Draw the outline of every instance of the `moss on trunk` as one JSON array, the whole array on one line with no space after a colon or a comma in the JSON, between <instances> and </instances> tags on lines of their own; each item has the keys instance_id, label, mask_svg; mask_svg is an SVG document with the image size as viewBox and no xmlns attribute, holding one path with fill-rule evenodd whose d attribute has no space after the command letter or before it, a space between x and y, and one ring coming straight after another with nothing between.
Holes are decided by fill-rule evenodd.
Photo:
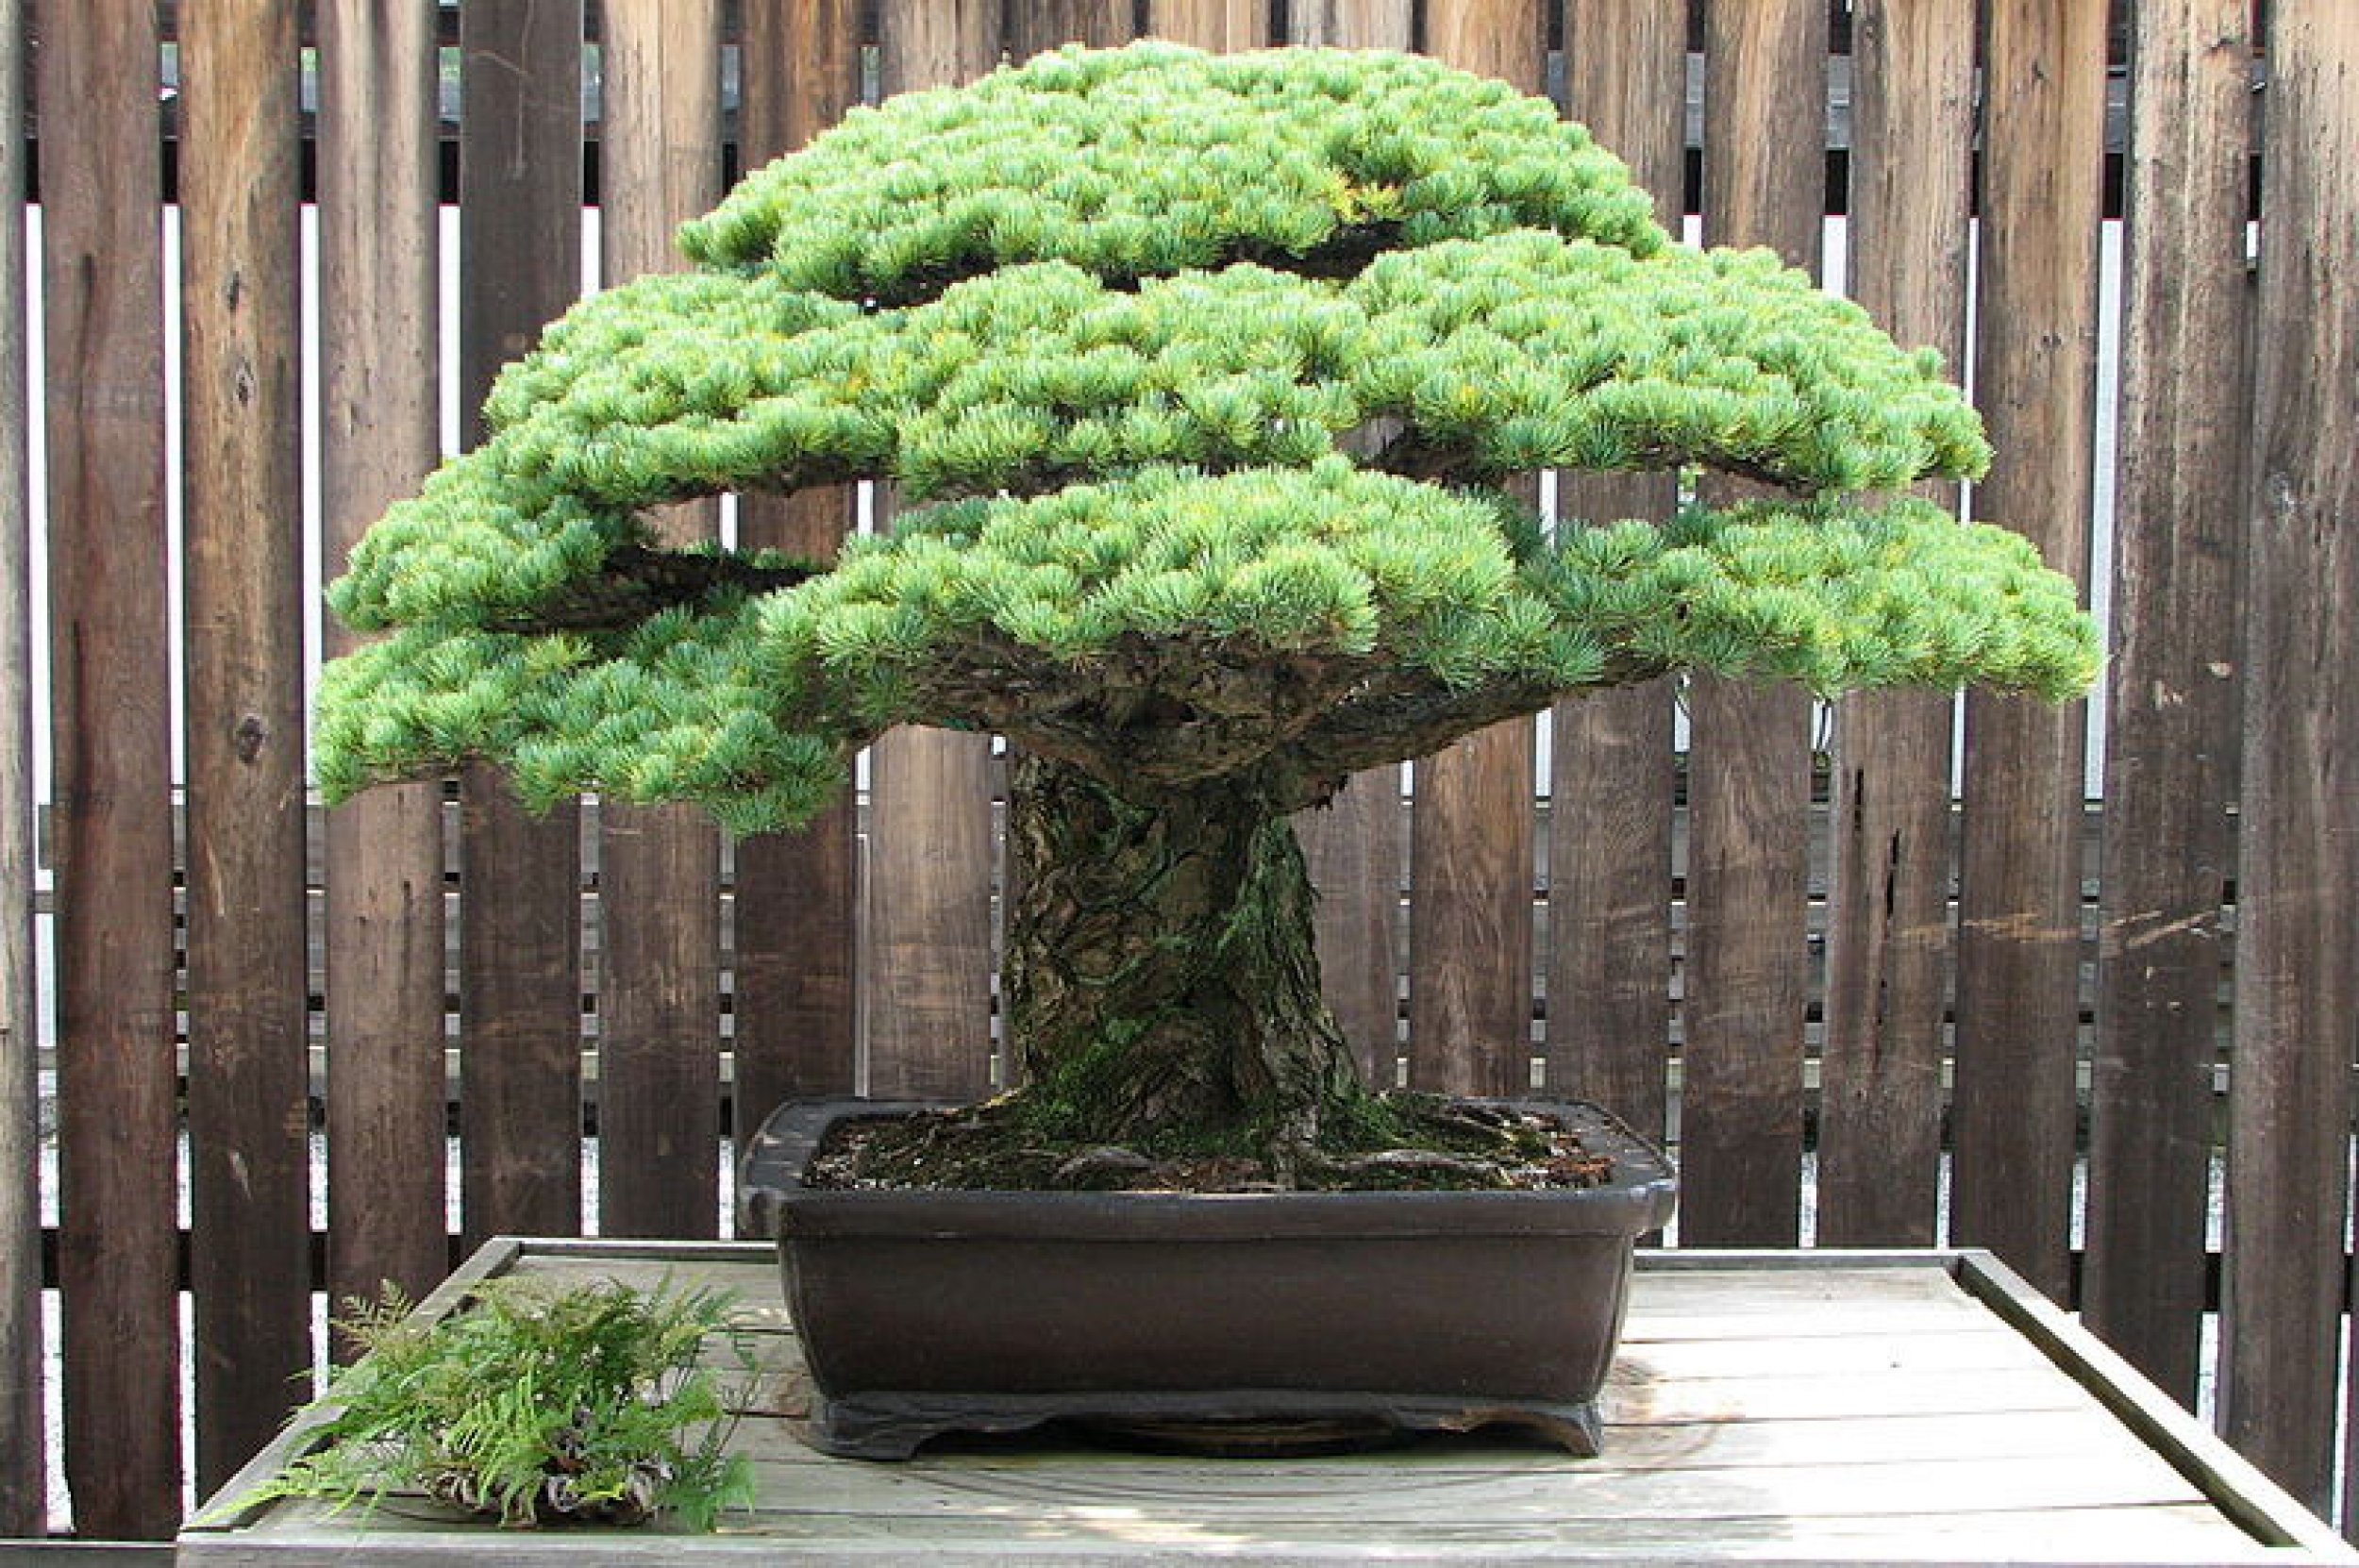
<instances>
[{"instance_id":1,"label":"moss on trunk","mask_svg":"<svg viewBox=\"0 0 2359 1568\"><path fill-rule=\"evenodd\" d=\"M1249 790L1205 789L1132 802L1070 766L1032 755L1019 759L1011 793L1010 839L1021 868L1009 909L1004 1001L1011 1043L1025 1081L1019 1099L1026 1120L1045 1137L1082 1143L1117 1143L1153 1154L1230 1147L1268 1155L1282 1181L1300 1151L1364 1135L1383 1113L1360 1081L1347 1044L1321 996L1313 937L1313 894L1292 826Z\"/></svg>"}]
</instances>

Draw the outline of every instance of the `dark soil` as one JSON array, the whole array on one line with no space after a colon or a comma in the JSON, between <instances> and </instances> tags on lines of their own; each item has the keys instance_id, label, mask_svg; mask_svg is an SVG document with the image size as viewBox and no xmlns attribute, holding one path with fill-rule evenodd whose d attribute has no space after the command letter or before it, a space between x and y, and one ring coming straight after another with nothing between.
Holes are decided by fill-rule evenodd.
<instances>
[{"instance_id":1,"label":"dark soil","mask_svg":"<svg viewBox=\"0 0 2359 1568\"><path fill-rule=\"evenodd\" d=\"M1383 1147L1297 1152L1291 1184L1278 1180L1266 1157L1236 1151L1152 1154L1116 1145L1050 1146L1031 1134L1012 1099L912 1116L845 1119L835 1124L805 1176L808 1186L835 1189L1067 1190L1195 1193L1386 1190L1568 1190L1600 1185L1611 1178L1610 1160L1584 1149L1573 1132L1552 1114L1530 1109L1397 1093L1384 1098L1400 1141Z\"/></svg>"}]
</instances>

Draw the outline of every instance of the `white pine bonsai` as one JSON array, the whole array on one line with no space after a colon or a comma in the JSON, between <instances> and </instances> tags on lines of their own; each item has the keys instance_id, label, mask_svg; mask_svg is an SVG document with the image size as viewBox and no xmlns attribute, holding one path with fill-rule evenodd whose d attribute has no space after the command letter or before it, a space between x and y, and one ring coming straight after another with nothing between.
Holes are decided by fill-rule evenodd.
<instances>
[{"instance_id":1,"label":"white pine bonsai","mask_svg":"<svg viewBox=\"0 0 2359 1568\"><path fill-rule=\"evenodd\" d=\"M1330 798L1354 770L1430 753L1458 735L1570 695L1691 668L1843 688L1982 684L2062 698L2087 686L2100 653L2073 590L2020 537L1889 494L1923 477L1973 477L1988 460L1978 420L1932 351L1908 352L1769 254L1674 244L1619 163L1545 102L1416 57L1299 50L1226 57L1145 44L1046 56L968 88L898 96L754 175L680 239L696 270L642 278L582 302L501 378L487 406L490 436L376 525L330 597L348 624L393 633L330 668L320 698L318 768L328 794L480 757L507 765L527 798L693 799L739 831L795 824L843 789L851 756L896 723L1000 731L1021 747L1011 821L1029 870L1009 918L1003 1004L1026 1086L998 1109L1029 1137L1163 1151L1251 1145L1283 1176L1393 1134L1319 997L1308 886L1288 814ZM657 545L641 509L718 491L781 491L853 479L893 480L912 510L827 563ZM1704 468L1765 482L1782 496L1658 522L1564 519L1550 537L1503 481L1543 466L1579 472Z\"/></svg>"}]
</instances>

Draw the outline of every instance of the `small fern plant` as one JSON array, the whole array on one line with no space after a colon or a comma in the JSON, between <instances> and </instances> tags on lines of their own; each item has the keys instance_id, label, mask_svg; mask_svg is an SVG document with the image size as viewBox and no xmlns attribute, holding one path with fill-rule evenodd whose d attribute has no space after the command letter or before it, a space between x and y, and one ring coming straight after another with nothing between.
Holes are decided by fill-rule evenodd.
<instances>
[{"instance_id":1,"label":"small fern plant","mask_svg":"<svg viewBox=\"0 0 2359 1568\"><path fill-rule=\"evenodd\" d=\"M660 1287L646 1292L607 1283L559 1288L529 1279L498 1279L480 1285L467 1307L430 1324L416 1321L397 1290L375 1305L356 1302L338 1325L366 1355L334 1376L313 1411L326 1413L313 1447L237 1506L287 1497L320 1497L340 1509L416 1492L511 1527L569 1522L636 1525L662 1513L688 1529L711 1530L724 1509L750 1505L753 1476L745 1457L725 1452L733 1425L720 1375L700 1362L706 1342L717 1335L751 1365L728 1328L727 1293Z\"/></svg>"}]
</instances>

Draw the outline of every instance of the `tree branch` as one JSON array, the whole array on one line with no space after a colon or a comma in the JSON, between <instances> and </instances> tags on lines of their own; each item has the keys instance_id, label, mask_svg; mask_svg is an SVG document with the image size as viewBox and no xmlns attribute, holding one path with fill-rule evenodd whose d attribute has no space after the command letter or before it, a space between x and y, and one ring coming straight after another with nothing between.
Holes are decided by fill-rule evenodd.
<instances>
[{"instance_id":1,"label":"tree branch","mask_svg":"<svg viewBox=\"0 0 2359 1568\"><path fill-rule=\"evenodd\" d=\"M635 544L620 546L610 552L597 577L573 585L535 608L531 613L486 621L486 630L528 634L571 630L621 630L676 606L703 603L725 592L764 592L795 586L827 569L809 560L764 566L741 556L695 554L657 550Z\"/></svg>"}]
</instances>

